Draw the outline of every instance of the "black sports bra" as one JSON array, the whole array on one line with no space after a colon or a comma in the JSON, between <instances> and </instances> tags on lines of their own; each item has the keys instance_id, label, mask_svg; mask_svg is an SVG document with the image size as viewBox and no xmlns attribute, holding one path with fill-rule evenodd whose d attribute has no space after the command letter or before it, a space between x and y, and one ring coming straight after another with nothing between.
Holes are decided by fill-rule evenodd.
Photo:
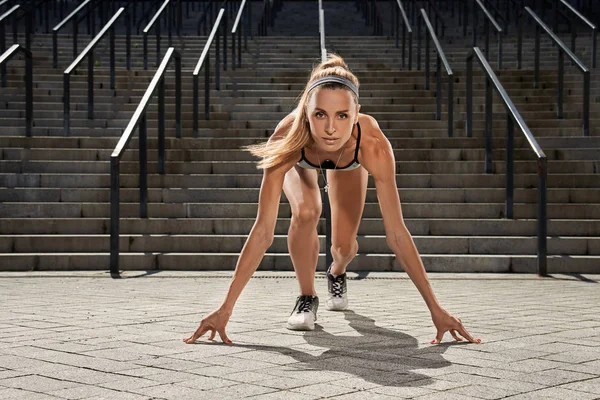
<instances>
[{"instance_id":1,"label":"black sports bra","mask_svg":"<svg viewBox=\"0 0 600 400\"><path fill-rule=\"evenodd\" d=\"M335 167L335 163L331 160L327 159L322 162L321 166L313 164L306 159L305 154L304 147L301 151L301 159L297 163L298 166L307 169L323 169L348 170L352 170L360 167L360 163L358 161L358 154L361 136L361 130L360 126L357 121L357 125L358 131L354 159L347 165L343 167Z\"/></svg>"}]
</instances>

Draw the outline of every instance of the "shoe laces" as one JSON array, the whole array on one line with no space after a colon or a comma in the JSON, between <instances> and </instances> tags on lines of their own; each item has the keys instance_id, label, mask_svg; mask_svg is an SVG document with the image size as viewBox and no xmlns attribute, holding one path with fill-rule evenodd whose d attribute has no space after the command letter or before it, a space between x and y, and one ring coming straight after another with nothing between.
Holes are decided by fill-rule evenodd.
<instances>
[{"instance_id":1,"label":"shoe laces","mask_svg":"<svg viewBox=\"0 0 600 400\"><path fill-rule=\"evenodd\" d=\"M299 300L298 311L298 313L307 312L311 311L313 300L312 296L301 296Z\"/></svg>"},{"instance_id":2,"label":"shoe laces","mask_svg":"<svg viewBox=\"0 0 600 400\"><path fill-rule=\"evenodd\" d=\"M336 297L342 297L343 287L343 279L342 275L337 277L336 276L332 282L332 288L333 296Z\"/></svg>"}]
</instances>

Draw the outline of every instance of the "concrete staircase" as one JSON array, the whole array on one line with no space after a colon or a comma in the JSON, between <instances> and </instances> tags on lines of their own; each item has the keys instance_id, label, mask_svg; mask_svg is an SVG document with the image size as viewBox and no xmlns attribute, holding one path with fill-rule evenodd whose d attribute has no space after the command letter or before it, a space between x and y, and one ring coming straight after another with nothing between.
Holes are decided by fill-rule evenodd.
<instances>
[{"instance_id":1,"label":"concrete staircase","mask_svg":"<svg viewBox=\"0 0 600 400\"><path fill-rule=\"evenodd\" d=\"M200 138L192 138L191 70L205 38L181 38L184 57L183 139L174 138L174 73L167 75L167 174L157 174L156 101L149 109L149 219L139 219L137 138L133 140L121 166L121 269L232 269L255 218L261 177L253 158L238 147L265 140L282 117L291 110L318 55L315 36L269 37L252 40L242 70L222 72L221 91L211 90L211 121L200 120ZM455 61L455 137L448 138L446 106L441 120L435 120L435 90L425 90L423 72L400 69L400 52L387 37L328 37L328 49L342 54L361 81L362 111L375 117L392 143L397 161L397 180L404 216L428 271L454 271L535 272L537 168L524 137L515 132L515 220L504 219L504 149L505 113L497 100L494 107L494 174L484 174L483 104L484 82L480 72L475 80L475 137L465 138L465 113L464 44L446 45ZM119 71L116 92L98 88L109 80L101 51L96 96L97 117L92 123L86 119L85 69L74 81L72 99L72 128L70 137L62 137L61 69L53 71L41 51L37 62L33 138L24 138L22 68L9 67L9 87L0 91L0 173L0 270L109 269L109 157L154 71ZM600 160L600 131L596 104L592 105L591 137L581 137L581 88L579 75L567 67L564 120L555 120L555 71L544 68L541 89L532 89L532 70L503 69L499 77L549 158L548 195L549 272L600 272ZM370 179L363 219L359 231L360 254L349 269L366 271L400 269L385 243L384 231L374 187ZM286 243L290 209L283 195L274 242L259 268L292 270ZM592 99L599 95L597 73L593 75ZM324 252L324 219L318 228ZM551 64L549 51L544 51L544 65ZM35 40L46 44L49 38L38 34ZM319 269L324 270L324 255L320 256Z\"/></svg>"}]
</instances>

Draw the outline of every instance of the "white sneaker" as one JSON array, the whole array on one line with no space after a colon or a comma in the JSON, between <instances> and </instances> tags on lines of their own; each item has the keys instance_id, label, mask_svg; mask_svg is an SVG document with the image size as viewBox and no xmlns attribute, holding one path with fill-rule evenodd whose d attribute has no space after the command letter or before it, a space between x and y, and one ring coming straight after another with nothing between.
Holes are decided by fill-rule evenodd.
<instances>
[{"instance_id":1,"label":"white sneaker","mask_svg":"<svg viewBox=\"0 0 600 400\"><path fill-rule=\"evenodd\" d=\"M341 311L347 309L348 305L347 288L346 277L346 273L335 277L330 273L331 266L327 271L328 285L328 297L326 301L326 309L333 311Z\"/></svg>"},{"instance_id":2,"label":"white sneaker","mask_svg":"<svg viewBox=\"0 0 600 400\"><path fill-rule=\"evenodd\" d=\"M303 295L298 297L295 306L287 322L287 329L303 331L314 330L315 326L315 322L317 319L317 312L319 301L317 296Z\"/></svg>"}]
</instances>

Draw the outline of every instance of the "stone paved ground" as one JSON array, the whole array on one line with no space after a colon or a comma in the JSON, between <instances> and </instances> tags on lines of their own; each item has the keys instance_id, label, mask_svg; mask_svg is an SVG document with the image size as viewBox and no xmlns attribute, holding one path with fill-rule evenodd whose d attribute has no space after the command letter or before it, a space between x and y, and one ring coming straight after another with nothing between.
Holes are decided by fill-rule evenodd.
<instances>
[{"instance_id":1,"label":"stone paved ground","mask_svg":"<svg viewBox=\"0 0 600 400\"><path fill-rule=\"evenodd\" d=\"M428 344L435 334L427 309L410 280L403 274L374 274L349 281L352 311L338 312L319 311L318 329L312 332L292 332L283 328L297 292L296 282L289 273L258 273L243 293L227 328L234 345L207 342L206 338L191 346L181 341L195 329L200 318L219 304L227 287L230 273L126 273L122 279L110 279L105 272L77 272L69 273L0 273L0 399L233 399L247 397L254 399L383 399L406 398L431 399L536 399L541 398L600 399L600 276L556 276L544 279L529 275L431 274L432 284L443 306L460 317L471 332L485 341L481 345L451 343L449 334L442 345ZM324 299L326 282L320 275L318 285Z\"/></svg>"}]
</instances>

